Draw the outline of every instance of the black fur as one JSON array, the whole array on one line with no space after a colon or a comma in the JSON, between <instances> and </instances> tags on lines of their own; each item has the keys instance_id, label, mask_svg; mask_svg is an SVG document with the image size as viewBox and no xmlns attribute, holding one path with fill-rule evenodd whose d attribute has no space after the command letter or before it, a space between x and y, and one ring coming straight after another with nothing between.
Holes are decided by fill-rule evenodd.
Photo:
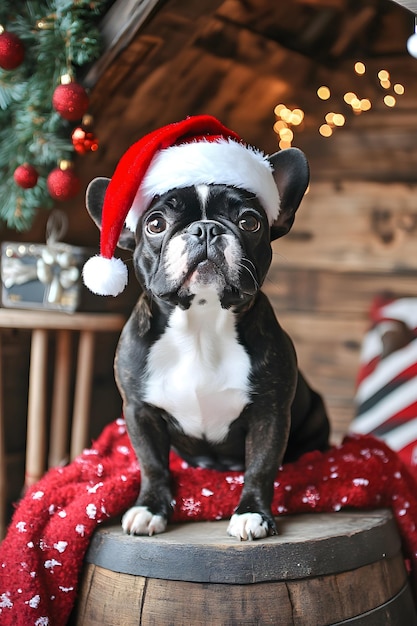
<instances>
[{"instance_id":1,"label":"black fur","mask_svg":"<svg viewBox=\"0 0 417 626\"><path fill-rule=\"evenodd\" d=\"M123 230L119 245L134 251L134 268L143 292L121 335L115 363L116 377L123 400L124 412L129 434L141 465L142 485L137 505L145 507L153 514L168 518L173 508L167 457L171 446L189 463L219 469L245 469L244 490L236 513L260 513L272 535L276 532L274 517L270 507L275 476L280 465L314 449L325 450L328 446L329 424L321 397L310 388L299 371L292 342L280 326L267 298L260 289L269 268L272 256L270 241L286 234L292 226L295 214L308 183L308 167L302 152L290 149L271 157L281 201L279 218L270 226L258 199L248 192L219 185L212 185L206 211L215 226L203 224L195 188L175 189L155 199L140 221L135 234ZM238 339L250 358L250 401L232 423L224 440L215 444L206 439L187 436L174 417L144 401L147 360L151 346L163 335L174 307L188 310L194 297L182 284L183 277L177 282L167 279L166 268L161 261L170 239L180 232L185 240L190 236L189 259L190 270L207 262L207 281L217 278L225 283L221 293L221 306L235 312ZM220 278L224 244L221 235L225 232L238 239L242 250L241 269L237 277ZM102 205L108 179L97 179L90 185L87 196L87 206L95 222L100 226ZM238 226L243 210L259 218L261 228L256 232L243 232ZM167 219L168 227L159 235L147 237L146 226L148 219Z\"/></svg>"}]
</instances>

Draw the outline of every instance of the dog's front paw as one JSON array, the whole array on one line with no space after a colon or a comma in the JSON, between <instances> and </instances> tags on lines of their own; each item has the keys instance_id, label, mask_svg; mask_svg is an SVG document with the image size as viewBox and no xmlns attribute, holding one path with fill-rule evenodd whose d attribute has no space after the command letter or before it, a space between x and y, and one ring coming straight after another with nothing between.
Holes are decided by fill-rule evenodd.
<instances>
[{"instance_id":1,"label":"dog's front paw","mask_svg":"<svg viewBox=\"0 0 417 626\"><path fill-rule=\"evenodd\" d=\"M128 534L141 535L147 535L151 536L155 534L163 533L165 530L167 525L167 521L164 516L152 514L146 506L134 506L125 513L122 519L122 527L124 532Z\"/></svg>"},{"instance_id":2,"label":"dog's front paw","mask_svg":"<svg viewBox=\"0 0 417 626\"><path fill-rule=\"evenodd\" d=\"M269 529L268 522L258 513L249 513L239 514L235 513L230 520L227 531L230 536L236 537L240 540L252 540L266 537L269 533Z\"/></svg>"}]
</instances>

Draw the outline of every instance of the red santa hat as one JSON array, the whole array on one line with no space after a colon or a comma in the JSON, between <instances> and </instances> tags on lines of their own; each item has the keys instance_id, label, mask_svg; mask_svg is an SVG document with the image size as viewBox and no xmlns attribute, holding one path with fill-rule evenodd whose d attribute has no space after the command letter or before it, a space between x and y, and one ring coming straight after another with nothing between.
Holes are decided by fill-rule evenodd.
<instances>
[{"instance_id":1,"label":"red santa hat","mask_svg":"<svg viewBox=\"0 0 417 626\"><path fill-rule=\"evenodd\" d=\"M257 195L271 224L277 217L279 210L279 195L273 176L271 164L262 152L243 143L237 134L224 126L214 117L205 115L188 118L153 131L132 145L121 158L106 191L102 212L100 254L89 259L83 269L84 284L97 295L118 295L127 284L127 268L121 259L113 257L124 224L134 232L140 217L148 208L153 198L173 189L202 184L224 184L247 190Z\"/></svg>"}]
</instances>

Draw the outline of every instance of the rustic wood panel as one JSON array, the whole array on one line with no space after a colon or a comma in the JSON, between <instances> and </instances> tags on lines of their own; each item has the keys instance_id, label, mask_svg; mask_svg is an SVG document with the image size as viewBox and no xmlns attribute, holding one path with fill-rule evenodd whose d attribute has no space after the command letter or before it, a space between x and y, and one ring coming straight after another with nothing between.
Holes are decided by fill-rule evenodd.
<instances>
[{"instance_id":1,"label":"rustic wood panel","mask_svg":"<svg viewBox=\"0 0 417 626\"><path fill-rule=\"evenodd\" d=\"M255 34L209 17L194 20L193 37L190 36L190 21L179 13L168 12L160 16L119 56L117 65L111 66L97 83L92 94L92 111L99 124L103 111L103 102L107 108L108 124L104 131L106 136L118 136L117 144L106 143L108 150L112 150L114 164L132 141L151 129L181 118L186 114L208 112L221 118L223 122L240 130L249 143L258 143L260 135L266 135L270 150L276 150L276 138L270 130L274 121L273 110L276 103L288 92L289 77L297 77L297 83L301 85L312 71L311 61ZM123 128L119 123L123 114ZM234 59L229 59L232 50Z\"/></svg>"},{"instance_id":2,"label":"rustic wood panel","mask_svg":"<svg viewBox=\"0 0 417 626\"><path fill-rule=\"evenodd\" d=\"M391 272L370 272L366 270L359 272L343 272L334 271L330 268L318 269L306 267L298 268L290 264L290 259L283 259L277 254L265 283L264 290L273 302L275 308L278 313L294 311L341 314L346 317L366 320L373 297L377 295L388 294L393 297L415 296L416 292L416 276L414 271L401 273Z\"/></svg>"},{"instance_id":3,"label":"rustic wood panel","mask_svg":"<svg viewBox=\"0 0 417 626\"><path fill-rule=\"evenodd\" d=\"M147 581L144 577L126 576L123 581L123 586L117 584L121 577L116 573L93 565L89 565L84 568L83 579L87 589L91 589L98 601L93 608L89 594L81 594L76 609L76 621L74 614L70 623L74 624L94 626L107 626L119 624L121 619L127 624L134 619L136 624L140 623L141 608L146 589Z\"/></svg>"},{"instance_id":4,"label":"rustic wood panel","mask_svg":"<svg viewBox=\"0 0 417 626\"><path fill-rule=\"evenodd\" d=\"M296 312L285 312L278 315L281 324L291 337L296 348L299 366L311 386L319 391L324 398L332 425L332 441L338 442L347 431L354 414L354 401L355 383L359 360L359 349L367 324L364 320L350 319L342 316L328 315L318 315L311 311L306 313Z\"/></svg>"},{"instance_id":5,"label":"rustic wood panel","mask_svg":"<svg viewBox=\"0 0 417 626\"><path fill-rule=\"evenodd\" d=\"M276 242L274 248L277 258L290 259L291 266L305 267L307 259L309 268L363 272L365 268L367 272L413 271L417 270L417 258L415 251L417 232L417 212L416 189L415 185L366 183L359 181L352 183L346 181L337 185L325 182L313 183L309 192L305 197L297 216L295 225L289 235Z\"/></svg>"},{"instance_id":6,"label":"rustic wood panel","mask_svg":"<svg viewBox=\"0 0 417 626\"><path fill-rule=\"evenodd\" d=\"M100 29L102 40L103 51L100 58L90 69L84 78L84 86L91 87L97 82L98 78L118 55L128 44L136 33L155 9L160 0L142 0L140 3L135 0L125 0L122 2L115 2L104 17L101 23Z\"/></svg>"},{"instance_id":7,"label":"rustic wood panel","mask_svg":"<svg viewBox=\"0 0 417 626\"><path fill-rule=\"evenodd\" d=\"M369 113L369 121L350 120L347 113L337 105L337 111L343 110L347 117L346 128L335 132L335 135L327 139L319 136L318 129L319 125L324 122L324 116L309 123L316 123L316 129L305 133L297 133L294 145L302 149L309 159L312 169L312 181L333 182L348 182L353 185L360 181L371 181L380 183L383 189L387 183L403 182L412 185L416 184L417 158L414 139L417 130L417 117L414 112L400 112L398 117L402 118L402 124L397 126L394 121L398 118L396 112L391 118ZM328 110L336 110L333 106Z\"/></svg>"}]
</instances>

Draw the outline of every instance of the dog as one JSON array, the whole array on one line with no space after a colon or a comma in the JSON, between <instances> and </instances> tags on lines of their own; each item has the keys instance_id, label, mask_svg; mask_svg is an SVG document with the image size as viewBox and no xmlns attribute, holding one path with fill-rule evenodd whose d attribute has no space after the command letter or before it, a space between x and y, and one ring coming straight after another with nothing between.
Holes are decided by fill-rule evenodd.
<instances>
[{"instance_id":1,"label":"dog","mask_svg":"<svg viewBox=\"0 0 417 626\"><path fill-rule=\"evenodd\" d=\"M141 489L136 503L123 515L122 528L128 534L151 535L164 532L175 505L171 491L168 459L171 446L189 465L225 471L244 470L244 485L239 503L229 522L227 533L240 540L257 539L278 533L271 506L274 479L281 465L313 450L327 450L329 443L329 422L321 396L310 387L298 369L295 351L289 336L281 327L268 299L261 289L272 260L271 242L289 232L309 181L309 168L304 154L296 148L288 148L267 158L280 199L279 215L271 223L257 194L241 186L215 183L188 185L156 195L140 217L134 233L123 226L117 245L133 252L133 265L141 290L141 295L121 334L115 357L115 377L123 402L123 411L129 435L141 466ZM96 225L101 226L103 202L111 180L99 177L89 184L86 199L87 208Z\"/></svg>"}]
</instances>

